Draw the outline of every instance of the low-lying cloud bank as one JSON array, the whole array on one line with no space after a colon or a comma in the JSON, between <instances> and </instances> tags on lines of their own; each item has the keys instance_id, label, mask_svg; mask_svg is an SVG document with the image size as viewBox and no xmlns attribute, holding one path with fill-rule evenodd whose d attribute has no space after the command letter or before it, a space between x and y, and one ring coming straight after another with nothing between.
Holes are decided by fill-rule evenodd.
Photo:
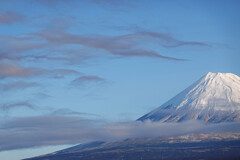
<instances>
[{"instance_id":1,"label":"low-lying cloud bank","mask_svg":"<svg viewBox=\"0 0 240 160\"><path fill-rule=\"evenodd\" d=\"M240 122L213 124L206 123L198 121L189 121L181 123L166 123L146 121L144 122L139 121L112 123L97 119L93 120L70 116L37 116L35 117L28 117L1 119L0 124L0 151L7 150L28 148L51 145L72 144L82 143L86 142L99 140L104 141L112 141L130 138L158 137L183 135L188 133L229 132L233 132L240 131Z\"/></svg>"}]
</instances>

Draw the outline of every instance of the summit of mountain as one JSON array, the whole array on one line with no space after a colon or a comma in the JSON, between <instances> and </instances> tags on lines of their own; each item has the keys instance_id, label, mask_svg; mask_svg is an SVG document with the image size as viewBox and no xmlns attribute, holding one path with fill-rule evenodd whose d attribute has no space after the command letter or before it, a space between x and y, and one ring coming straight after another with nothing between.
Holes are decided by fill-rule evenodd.
<instances>
[{"instance_id":1,"label":"summit of mountain","mask_svg":"<svg viewBox=\"0 0 240 160\"><path fill-rule=\"evenodd\" d=\"M209 72L190 86L162 105L154 110L138 119L139 120L144 121L148 119L153 121L168 122L179 122L187 120L200 120L210 122L221 122L240 121L240 77L234 74L230 73L213 73Z\"/></svg>"}]
</instances>

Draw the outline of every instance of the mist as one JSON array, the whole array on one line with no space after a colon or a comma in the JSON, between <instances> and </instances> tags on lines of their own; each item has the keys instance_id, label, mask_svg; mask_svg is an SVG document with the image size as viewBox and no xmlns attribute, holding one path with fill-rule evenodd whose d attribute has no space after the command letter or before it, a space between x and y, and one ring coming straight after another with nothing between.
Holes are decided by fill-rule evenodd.
<instances>
[{"instance_id":1,"label":"mist","mask_svg":"<svg viewBox=\"0 0 240 160\"><path fill-rule=\"evenodd\" d=\"M213 133L236 132L240 132L240 122L224 123L213 124L200 121L188 121L180 123L171 123L153 122L149 120L143 122L141 121L115 122L111 122L101 119L89 119L76 116L37 116L33 117L18 117L6 119L2 119L0 123L0 151L18 149L30 148L34 147L69 144L76 144L94 141L116 141L131 138L163 137L176 136L195 133Z\"/></svg>"}]
</instances>

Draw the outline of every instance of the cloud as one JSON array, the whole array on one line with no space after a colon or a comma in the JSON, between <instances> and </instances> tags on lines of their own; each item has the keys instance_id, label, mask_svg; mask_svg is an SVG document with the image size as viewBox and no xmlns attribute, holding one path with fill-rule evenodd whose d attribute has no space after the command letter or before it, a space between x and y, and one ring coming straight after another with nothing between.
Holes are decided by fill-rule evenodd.
<instances>
[{"instance_id":1,"label":"cloud","mask_svg":"<svg viewBox=\"0 0 240 160\"><path fill-rule=\"evenodd\" d=\"M133 7L135 6L131 4L127 1L121 0L122 1L116 0L91 0L87 1L93 3L91 4L96 4L100 7L104 9L110 10L113 11L128 11L124 8L129 7ZM38 3L47 7L58 10L59 8L58 6L62 4L65 6L78 5L83 5L78 3L80 2L75 0L68 1L70 0L37 0ZM87 5L89 5L88 3Z\"/></svg>"},{"instance_id":2,"label":"cloud","mask_svg":"<svg viewBox=\"0 0 240 160\"><path fill-rule=\"evenodd\" d=\"M20 58L21 57L11 54L6 54L0 53L0 61L7 60L19 60Z\"/></svg>"},{"instance_id":3,"label":"cloud","mask_svg":"<svg viewBox=\"0 0 240 160\"><path fill-rule=\"evenodd\" d=\"M68 115L73 116L75 115L76 116L90 116L99 117L99 115L93 114L82 112L73 111L73 110L65 108L61 108L61 109L54 110L51 114L57 116L55 115L61 116L67 115L70 116Z\"/></svg>"},{"instance_id":4,"label":"cloud","mask_svg":"<svg viewBox=\"0 0 240 160\"><path fill-rule=\"evenodd\" d=\"M15 61L20 60L32 60L36 61L41 60L54 61L58 61L67 62L71 64L79 63L83 60L87 60L91 58L95 58L98 56L104 56L108 55L120 57L147 57L163 59L175 61L185 61L185 59L180 58L172 57L165 55L160 54L159 51L154 50L149 47L148 44L152 45L153 44L157 45L163 48L172 48L184 46L205 47L211 47L211 45L203 42L187 41L180 40L170 35L170 34L154 32L144 31L131 31L132 33L120 35L111 36L107 36L95 34L89 35L72 34L65 31L65 29L57 29L51 30L49 29L38 32L25 34L25 36L18 37L10 36L0 36L2 45L1 47L2 53L0 53L0 60L11 60ZM33 53L37 51L41 51L40 55L33 54L29 51L34 51ZM69 46L71 46L71 50L70 51ZM51 53L51 57L49 54L46 53Z\"/></svg>"},{"instance_id":5,"label":"cloud","mask_svg":"<svg viewBox=\"0 0 240 160\"><path fill-rule=\"evenodd\" d=\"M16 64L7 63L3 63L1 64L0 65L0 69L1 67L0 74L0 78L15 77L27 77L35 75L43 74L45 71L46 70L35 68L29 68L21 66Z\"/></svg>"},{"instance_id":6,"label":"cloud","mask_svg":"<svg viewBox=\"0 0 240 160\"><path fill-rule=\"evenodd\" d=\"M142 35L147 37L147 36L158 39L161 46L169 48L173 47L188 46L194 46L207 47L211 47L211 45L203 42L189 41L187 41L179 40L173 37L169 34L163 33L152 32L142 31L144 32L139 32L141 36ZM132 36L139 36L134 34L133 34Z\"/></svg>"},{"instance_id":7,"label":"cloud","mask_svg":"<svg viewBox=\"0 0 240 160\"><path fill-rule=\"evenodd\" d=\"M68 5L76 1L74 0L70 0L72 1L66 0L36 0L38 3L43 5L47 7L49 7L55 9L56 9L58 4L63 3L65 4L63 5Z\"/></svg>"},{"instance_id":8,"label":"cloud","mask_svg":"<svg viewBox=\"0 0 240 160\"><path fill-rule=\"evenodd\" d=\"M185 45L190 45L205 46L204 43L199 43L178 41L164 34L157 34L146 32L142 32L136 33L117 36L106 36L96 35L88 36L72 34L65 32L58 31L52 32L45 31L41 32L32 34L33 35L38 36L42 38L52 45L58 46L74 44L77 45L94 48L109 54L117 56L122 56L126 57L135 56L158 58L177 61L184 61L184 59L177 58L160 55L159 53L155 52L143 47L141 41L146 41L144 42L150 41L154 42L156 40L160 41L158 43L163 47L171 47L176 46L174 47Z\"/></svg>"},{"instance_id":9,"label":"cloud","mask_svg":"<svg viewBox=\"0 0 240 160\"><path fill-rule=\"evenodd\" d=\"M35 106L34 106L28 102L26 101L21 101L23 102L12 103L8 103L0 105L0 109L4 111L6 111L21 107L27 108L30 109L35 109Z\"/></svg>"},{"instance_id":10,"label":"cloud","mask_svg":"<svg viewBox=\"0 0 240 160\"><path fill-rule=\"evenodd\" d=\"M73 85L78 85L76 86L81 85L82 85L86 83L90 83L94 82L95 83L103 82L106 80L102 78L97 76L91 75L84 75L86 76L81 76L77 78L70 83Z\"/></svg>"},{"instance_id":11,"label":"cloud","mask_svg":"<svg viewBox=\"0 0 240 160\"><path fill-rule=\"evenodd\" d=\"M70 69L56 69L51 71L61 74L80 74L80 72Z\"/></svg>"},{"instance_id":12,"label":"cloud","mask_svg":"<svg viewBox=\"0 0 240 160\"><path fill-rule=\"evenodd\" d=\"M0 69L1 67L0 74L0 78L23 78L35 76L44 75L53 75L59 77L64 78L65 75L69 75L73 74L77 75L81 74L80 72L70 69L53 69L51 70L39 68L29 67L23 67L23 66L11 63L0 63Z\"/></svg>"},{"instance_id":13,"label":"cloud","mask_svg":"<svg viewBox=\"0 0 240 160\"><path fill-rule=\"evenodd\" d=\"M135 32L139 32L145 29L143 29L143 28L135 24L131 24L133 25L114 25L106 26L110 29L113 29L119 31L127 31L130 32L128 31Z\"/></svg>"},{"instance_id":14,"label":"cloud","mask_svg":"<svg viewBox=\"0 0 240 160\"><path fill-rule=\"evenodd\" d=\"M47 48L49 45L40 41L34 37L24 35L18 36L12 36L0 35L0 42L2 43L1 47L0 45L2 54L14 54L18 53L17 56L15 54L15 58L16 57L22 58L19 56L19 52L25 52L29 51L38 50L45 48ZM27 55L23 55L21 56L25 56Z\"/></svg>"},{"instance_id":15,"label":"cloud","mask_svg":"<svg viewBox=\"0 0 240 160\"><path fill-rule=\"evenodd\" d=\"M129 9L134 7L136 6L130 3L129 2L131 1L119 0L90 0L94 3L98 5L104 9L110 10L113 11L127 12L128 10Z\"/></svg>"},{"instance_id":16,"label":"cloud","mask_svg":"<svg viewBox=\"0 0 240 160\"><path fill-rule=\"evenodd\" d=\"M75 116L62 116L52 115L50 116L45 116L27 117L4 119L0 120L0 151L6 150L27 148L51 145L70 144L74 144L98 140L105 141L114 141L129 138L163 137L176 136L191 133L219 133L240 131L240 127L239 122L216 124L207 124L197 121L191 121L180 123L166 123L146 121L145 122L135 121L131 122L113 123L98 119L86 119Z\"/></svg>"},{"instance_id":17,"label":"cloud","mask_svg":"<svg viewBox=\"0 0 240 160\"><path fill-rule=\"evenodd\" d=\"M108 4L116 6L115 5L127 4L123 1L125 0L118 1L120 0L92 0L92 2L94 2L98 4Z\"/></svg>"},{"instance_id":18,"label":"cloud","mask_svg":"<svg viewBox=\"0 0 240 160\"><path fill-rule=\"evenodd\" d=\"M9 11L2 11L0 8L0 23L4 24L8 24L8 25L16 22L20 22L23 21L23 16L22 16L19 14L15 12Z\"/></svg>"},{"instance_id":19,"label":"cloud","mask_svg":"<svg viewBox=\"0 0 240 160\"><path fill-rule=\"evenodd\" d=\"M38 93L35 93L34 96L38 99L45 99L53 97L52 96L45 93L40 93L42 92Z\"/></svg>"},{"instance_id":20,"label":"cloud","mask_svg":"<svg viewBox=\"0 0 240 160\"><path fill-rule=\"evenodd\" d=\"M60 79L58 78L64 78L65 75L77 75L82 74L80 72L70 69L55 69L53 70L49 70L49 73L54 75L54 78Z\"/></svg>"},{"instance_id":21,"label":"cloud","mask_svg":"<svg viewBox=\"0 0 240 160\"><path fill-rule=\"evenodd\" d=\"M41 86L41 85L35 82L31 82L19 81L14 81L16 82L12 82L4 83L0 84L0 90L3 91L7 91L19 89L24 89L33 87L37 87Z\"/></svg>"},{"instance_id":22,"label":"cloud","mask_svg":"<svg viewBox=\"0 0 240 160\"><path fill-rule=\"evenodd\" d=\"M0 35L0 43L2 44L0 47L1 52L0 53L0 61L5 62L14 62L25 61L23 62L30 61L34 62L45 61L58 61L62 63L63 62L70 64L78 64L83 62L81 61L87 60L94 57L87 51L81 49L78 47L65 48L64 49L65 45L61 45L51 44L41 38L37 36L31 36L27 35L21 36L6 36ZM53 31L48 30L50 33L55 31L58 29L53 29Z\"/></svg>"}]
</instances>

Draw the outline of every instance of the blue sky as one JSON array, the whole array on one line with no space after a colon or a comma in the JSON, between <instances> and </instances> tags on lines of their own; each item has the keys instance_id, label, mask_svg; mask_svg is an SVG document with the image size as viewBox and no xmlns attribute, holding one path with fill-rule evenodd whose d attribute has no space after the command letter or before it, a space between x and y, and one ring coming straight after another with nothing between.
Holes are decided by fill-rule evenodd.
<instances>
[{"instance_id":1,"label":"blue sky","mask_svg":"<svg viewBox=\"0 0 240 160\"><path fill-rule=\"evenodd\" d=\"M0 104L0 116L2 123L0 133L11 132L3 127L9 128L9 121L13 121L17 118L38 118L37 124L44 118L51 116L61 118L74 117L115 122L122 121L132 121L160 105L187 87L208 72L230 72L240 76L240 48L239 44L240 40L240 2L236 0L186 0L180 1L170 0L135 0L131 1L123 0L85 0L81 1L71 0L0 0L0 93L1 97ZM0 152L0 158L2 155L6 159L14 158L14 153L19 153L19 149L44 146L74 144L68 141L59 143L47 142L43 144L36 144L28 145L19 143L19 145L0 146L0 150L10 150L6 153ZM18 133L15 127L10 131ZM27 151L21 151L26 156ZM39 153L45 149L40 148ZM20 159L16 155L14 159ZM58 122L55 118L53 122Z\"/></svg>"}]
</instances>

